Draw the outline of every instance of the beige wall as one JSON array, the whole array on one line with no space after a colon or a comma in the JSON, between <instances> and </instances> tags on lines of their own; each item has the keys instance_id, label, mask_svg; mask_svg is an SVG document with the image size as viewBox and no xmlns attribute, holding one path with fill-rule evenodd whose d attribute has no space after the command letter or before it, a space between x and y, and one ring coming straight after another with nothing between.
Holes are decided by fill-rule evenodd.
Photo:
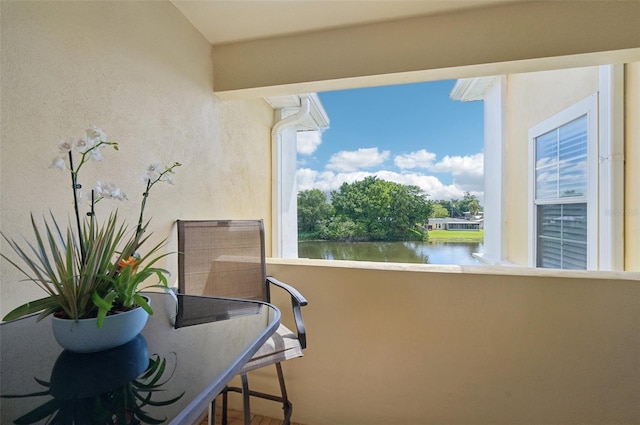
<instances>
[{"instance_id":1,"label":"beige wall","mask_svg":"<svg viewBox=\"0 0 640 425\"><path fill-rule=\"evenodd\" d=\"M107 208L118 207L122 213L134 221L143 187L140 179L146 165L152 161L184 163L175 176L175 186L156 186L149 200L148 209L156 239L170 237L169 250L176 250L174 220L178 218L263 218L270 222L270 131L273 112L263 100L222 102L214 95L210 45L169 2L15 2L1 1L1 170L0 224L2 232L12 237L30 236L29 212L40 218L51 210L65 223L72 204L68 174L48 168L60 139L81 134L90 125L102 127L110 139L120 143L120 151L105 150L103 163L87 163L83 183L91 188L99 178L122 186L130 199L124 203L102 202L98 211L104 217ZM0 310L3 315L18 304L43 295L34 285L20 281L23 277L2 259L0 263ZM175 257L168 257L165 266L175 271ZM1 245L2 253L10 252L4 240Z\"/></svg>"},{"instance_id":2,"label":"beige wall","mask_svg":"<svg viewBox=\"0 0 640 425\"><path fill-rule=\"evenodd\" d=\"M640 1L516 1L496 6L359 26L219 45L214 46L214 75L217 91L222 96L271 95L406 82L473 77L553 69L559 67L556 58L565 57L563 67L576 67L638 60L640 53L640 32L637 27L640 16Z\"/></svg>"},{"instance_id":3,"label":"beige wall","mask_svg":"<svg viewBox=\"0 0 640 425\"><path fill-rule=\"evenodd\" d=\"M308 263L314 266L273 264L268 271L298 287L311 302L304 312L310 336L305 358L289 362L285 367L296 420L306 424L473 423L640 423L640 392L639 287L637 274L618 275L595 273L562 274L560 279L544 271L500 271L452 268L447 272L401 266L396 270L377 270L364 263L342 267L336 263ZM121 183L132 199L119 207L124 215L132 217L137 209L138 178L150 159L182 162L174 187L159 187L149 202L157 238L170 236L170 249L175 249L175 218L270 217L269 135L273 113L262 100L222 102L214 95L211 48L172 5L161 2L0 2L1 38L0 229L11 237L29 233L28 212L65 214L71 203L66 175L47 169L57 141L95 123L121 144L120 152L106 152L103 164L89 164L94 173L86 173L88 183L99 177ZM41 294L30 285L18 282L22 276L0 261L0 309L3 314L16 305ZM258 383L274 376L262 370L251 377ZM287 298L277 294L274 301L286 312ZM254 404L277 415L281 409ZM173 257L165 265L174 271Z\"/></svg>"},{"instance_id":4,"label":"beige wall","mask_svg":"<svg viewBox=\"0 0 640 425\"><path fill-rule=\"evenodd\" d=\"M598 91L598 67L583 68L508 75L507 88L507 140L509 141L507 151L507 233L508 261L527 267L529 244L527 236L528 230L529 211L528 190L528 168L526 159L529 155L528 131L532 127L560 112L568 107Z\"/></svg>"},{"instance_id":5,"label":"beige wall","mask_svg":"<svg viewBox=\"0 0 640 425\"><path fill-rule=\"evenodd\" d=\"M310 425L409 424L633 424L640 423L640 344L639 273L628 273L535 271L531 269L398 265L312 260L272 260L267 272L297 287L310 302L303 311L308 333L308 347L303 358L287 362L284 367L290 397L294 406L294 421ZM249 377L256 390L276 381L273 372L261 371ZM254 402L255 409L279 417L279 407ZM273 300L286 313L288 299L279 295Z\"/></svg>"},{"instance_id":6,"label":"beige wall","mask_svg":"<svg viewBox=\"0 0 640 425\"><path fill-rule=\"evenodd\" d=\"M640 61L632 64L627 64L625 68L625 114L626 118L625 125L625 243L625 270L640 271L640 138Z\"/></svg>"}]
</instances>

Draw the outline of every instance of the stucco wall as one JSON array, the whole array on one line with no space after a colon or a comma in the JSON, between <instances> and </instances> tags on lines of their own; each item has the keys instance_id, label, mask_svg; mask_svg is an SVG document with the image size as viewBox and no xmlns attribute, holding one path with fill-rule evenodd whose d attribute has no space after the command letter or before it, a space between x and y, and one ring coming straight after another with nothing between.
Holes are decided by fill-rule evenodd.
<instances>
[{"instance_id":1,"label":"stucco wall","mask_svg":"<svg viewBox=\"0 0 640 425\"><path fill-rule=\"evenodd\" d=\"M120 143L120 151L104 150L104 162L87 164L81 175L86 188L92 187L99 178L120 185L130 198L127 202L104 201L99 204L98 214L103 216L108 208L116 207L134 222L143 188L141 177L148 163L180 161L184 165L176 170L175 186L157 186L152 193L147 208L156 240L169 237L168 251L176 251L174 221L178 218L262 218L270 222L271 210L270 130L274 114L264 100L222 102L213 93L213 71L210 45L170 2L17 2L1 1L1 186L0 224L2 232L11 237L30 235L29 211L39 218L51 211L65 223L73 205L68 174L48 168L62 138L82 135L85 128L94 125L102 128L112 140ZM21 282L22 276L4 261L0 261L0 310L3 315L18 304L43 295L33 284ZM173 271L177 264L172 255L162 265ZM10 251L4 240L0 247L4 254Z\"/></svg>"},{"instance_id":2,"label":"stucco wall","mask_svg":"<svg viewBox=\"0 0 640 425\"><path fill-rule=\"evenodd\" d=\"M640 54L640 33L637 29L640 12L640 3L635 1L509 1L491 6L343 28L336 28L241 42L214 45L216 56L214 62L216 89L223 96L230 98L260 93L264 96L420 81L485 76L554 69L558 67L558 58L574 67L636 61Z\"/></svg>"},{"instance_id":3,"label":"stucco wall","mask_svg":"<svg viewBox=\"0 0 640 425\"><path fill-rule=\"evenodd\" d=\"M528 193L528 163L529 151L528 132L531 127L558 113L577 102L598 91L598 67L584 68L508 75L507 102L507 138L508 142L507 155L507 231L508 261L524 266L528 264L529 243L527 238L529 210Z\"/></svg>"},{"instance_id":4,"label":"stucco wall","mask_svg":"<svg viewBox=\"0 0 640 425\"><path fill-rule=\"evenodd\" d=\"M304 357L286 362L283 367L296 422L312 425L465 424L640 424L640 342L638 338L640 286L638 273L588 272L563 272L512 267L508 268L377 264L358 262L311 260L272 260L267 272L299 289L310 302L303 310L309 345ZM256 391L278 383L271 367L248 376ZM279 418L278 404L253 402L255 408ZM289 299L276 290L274 300L285 314Z\"/></svg>"}]
</instances>

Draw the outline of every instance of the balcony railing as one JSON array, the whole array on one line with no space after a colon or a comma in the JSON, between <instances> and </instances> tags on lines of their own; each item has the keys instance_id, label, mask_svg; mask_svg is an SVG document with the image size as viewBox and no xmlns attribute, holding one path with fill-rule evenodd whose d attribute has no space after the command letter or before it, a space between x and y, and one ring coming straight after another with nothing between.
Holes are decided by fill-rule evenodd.
<instances>
[{"instance_id":1,"label":"balcony railing","mask_svg":"<svg viewBox=\"0 0 640 425\"><path fill-rule=\"evenodd\" d=\"M294 421L309 425L332 424L400 424L446 423L505 424L640 423L640 273L570 272L516 268L441 266L307 260L269 260L268 273L295 285L310 301L304 312L310 342L303 358L286 363L285 372L294 409ZM257 385L273 386L276 381L266 370L249 377ZM255 412L278 418L278 407L254 402ZM288 300L283 294L273 293L273 300L286 315Z\"/></svg>"}]
</instances>

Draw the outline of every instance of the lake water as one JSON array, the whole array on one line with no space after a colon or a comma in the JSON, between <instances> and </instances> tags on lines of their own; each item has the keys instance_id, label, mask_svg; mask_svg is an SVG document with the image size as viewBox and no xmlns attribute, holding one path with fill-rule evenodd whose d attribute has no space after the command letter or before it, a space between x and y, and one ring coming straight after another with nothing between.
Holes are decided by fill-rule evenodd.
<instances>
[{"instance_id":1,"label":"lake water","mask_svg":"<svg viewBox=\"0 0 640 425\"><path fill-rule=\"evenodd\" d=\"M347 242L322 241L300 241L298 245L298 258L305 258L339 260L351 260L385 262L444 264L467 265L478 265L481 263L471 254L483 252L483 243L435 242L431 243L417 242Z\"/></svg>"}]
</instances>

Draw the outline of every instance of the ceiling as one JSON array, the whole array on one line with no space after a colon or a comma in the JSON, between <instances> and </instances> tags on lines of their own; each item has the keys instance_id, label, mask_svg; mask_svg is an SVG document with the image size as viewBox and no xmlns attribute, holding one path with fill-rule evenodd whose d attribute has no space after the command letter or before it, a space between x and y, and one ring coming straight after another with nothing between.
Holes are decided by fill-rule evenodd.
<instances>
[{"instance_id":1,"label":"ceiling","mask_svg":"<svg viewBox=\"0 0 640 425\"><path fill-rule=\"evenodd\" d=\"M172 2L197 29L213 44L219 44L335 28L380 22L424 15L448 12L509 2L514 0L172 0Z\"/></svg>"}]
</instances>

